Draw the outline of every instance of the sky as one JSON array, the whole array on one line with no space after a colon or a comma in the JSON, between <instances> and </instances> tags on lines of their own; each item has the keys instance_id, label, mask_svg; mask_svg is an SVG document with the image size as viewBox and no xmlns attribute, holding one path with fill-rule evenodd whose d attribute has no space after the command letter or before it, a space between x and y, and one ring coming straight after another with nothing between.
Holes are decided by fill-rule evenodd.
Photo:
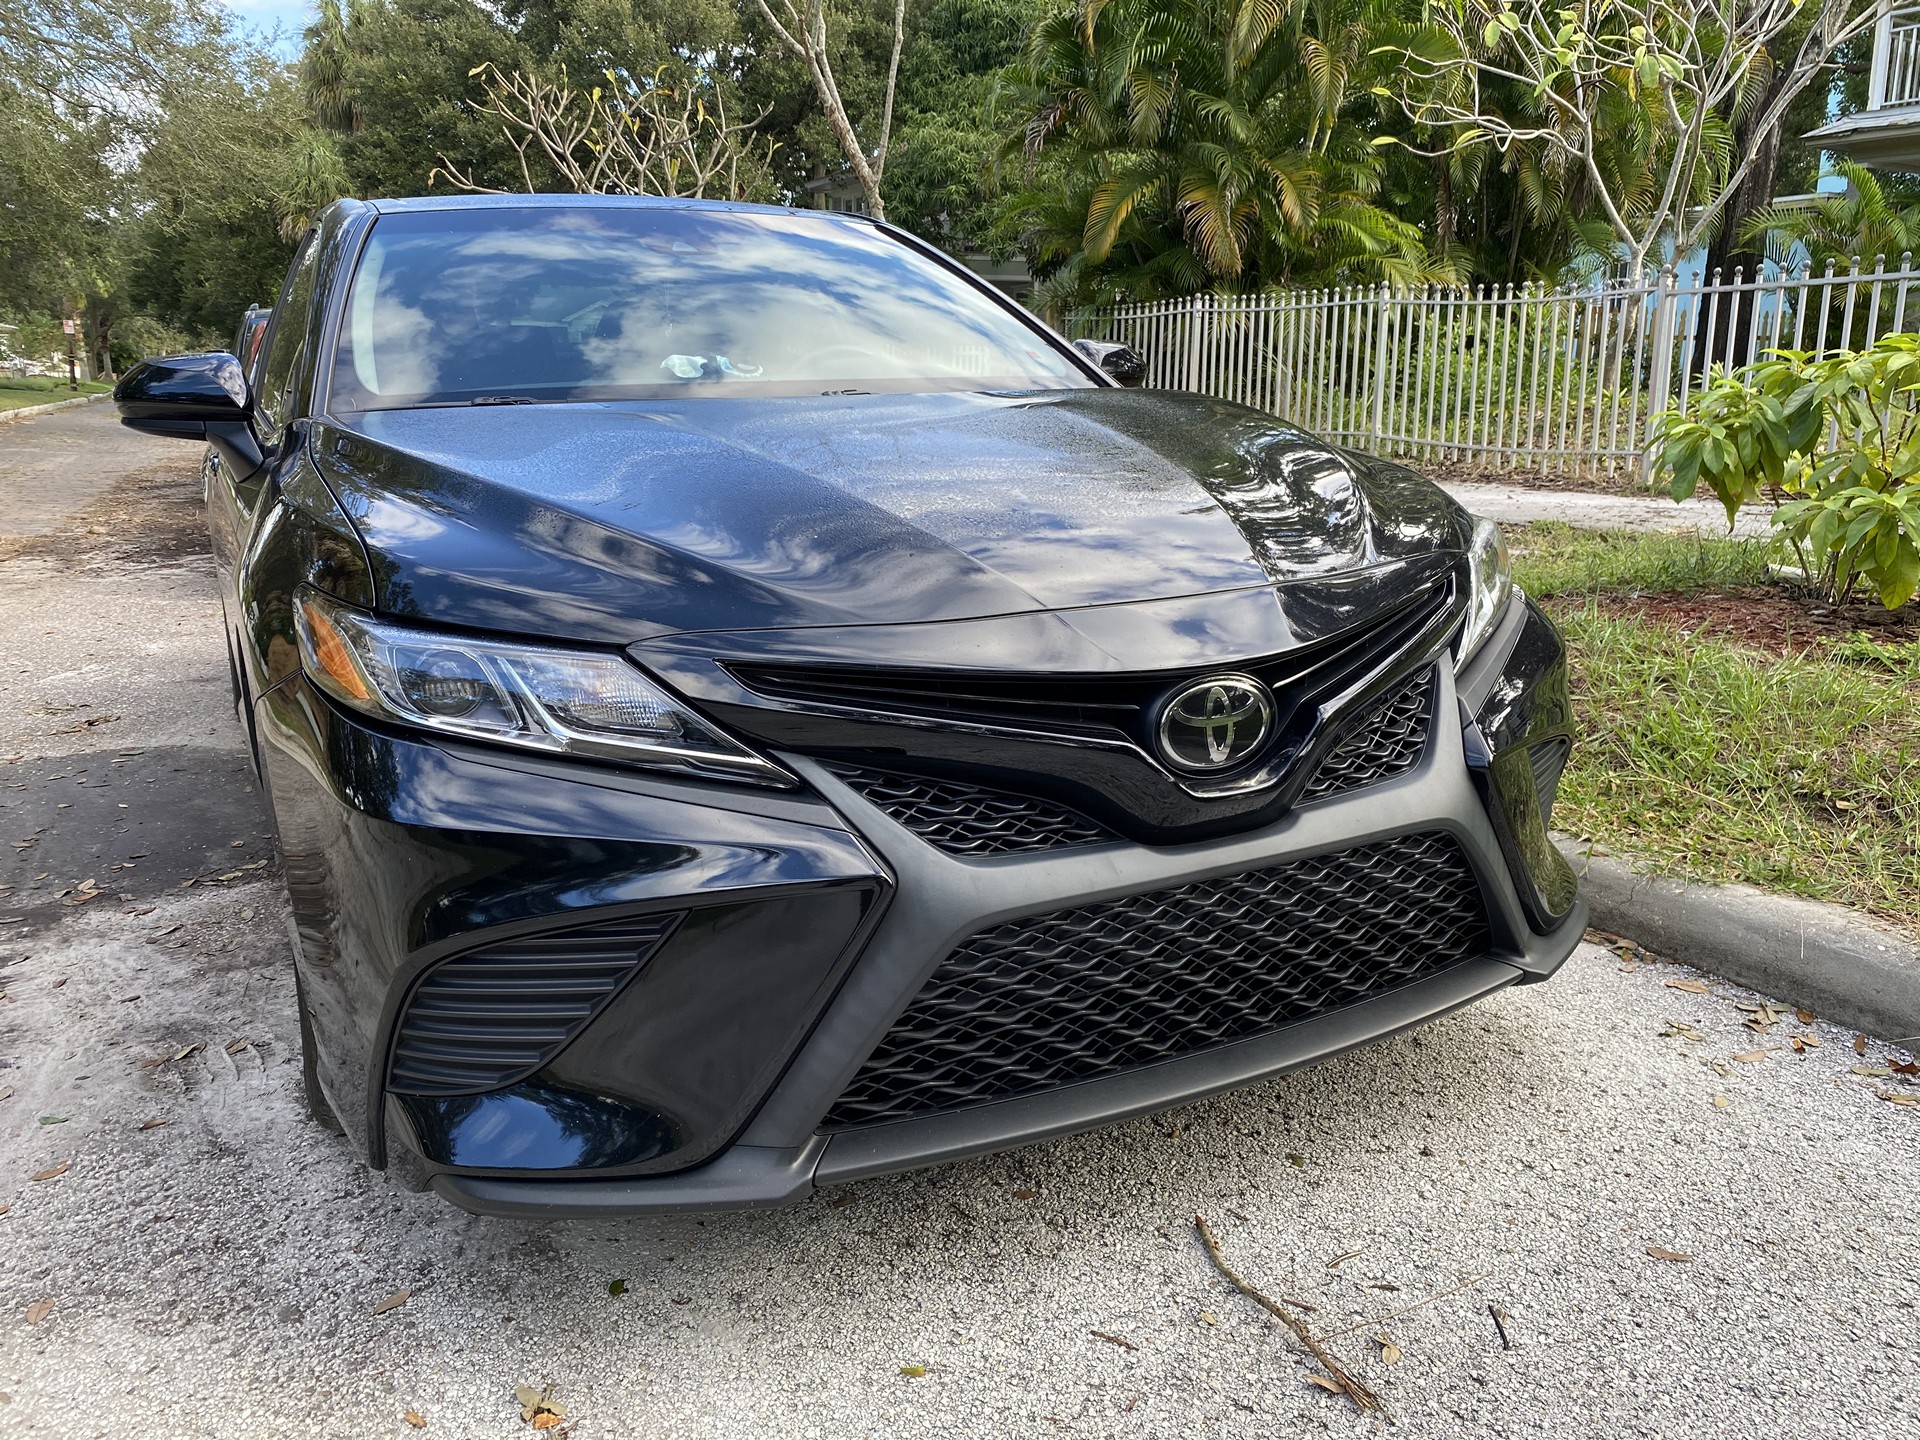
<instances>
[{"instance_id":1,"label":"sky","mask_svg":"<svg viewBox=\"0 0 1920 1440\"><path fill-rule=\"evenodd\" d=\"M289 60L297 53L300 33L311 17L312 0L224 0L227 9L236 15L243 25L265 36L278 28L279 36L278 53Z\"/></svg>"}]
</instances>

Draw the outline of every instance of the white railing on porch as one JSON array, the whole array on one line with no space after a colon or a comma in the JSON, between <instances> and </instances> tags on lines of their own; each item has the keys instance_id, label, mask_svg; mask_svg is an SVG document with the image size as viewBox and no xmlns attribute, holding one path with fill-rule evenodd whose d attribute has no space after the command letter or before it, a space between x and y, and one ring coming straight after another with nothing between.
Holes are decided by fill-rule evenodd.
<instances>
[{"instance_id":1,"label":"white railing on porch","mask_svg":"<svg viewBox=\"0 0 1920 1440\"><path fill-rule=\"evenodd\" d=\"M1398 290L1386 287L1270 291L1248 296L1202 296L1073 312L1065 322L1071 336L1126 342L1148 361L1147 386L1193 391L1253 406L1328 439L1392 458L1574 474L1629 470L1644 465L1653 416L1688 397L1710 363L1737 367L1773 349L1820 350L1860 346L1888 333L1920 328L1920 267L1907 255L1898 262L1785 274L1770 264L1758 274L1688 280L1670 275L1557 288L1536 285Z\"/></svg>"},{"instance_id":2,"label":"white railing on porch","mask_svg":"<svg viewBox=\"0 0 1920 1440\"><path fill-rule=\"evenodd\" d=\"M1869 111L1908 105L1920 104L1920 7L1893 10L1881 18L1875 32L1873 57L1869 75L1867 107Z\"/></svg>"}]
</instances>

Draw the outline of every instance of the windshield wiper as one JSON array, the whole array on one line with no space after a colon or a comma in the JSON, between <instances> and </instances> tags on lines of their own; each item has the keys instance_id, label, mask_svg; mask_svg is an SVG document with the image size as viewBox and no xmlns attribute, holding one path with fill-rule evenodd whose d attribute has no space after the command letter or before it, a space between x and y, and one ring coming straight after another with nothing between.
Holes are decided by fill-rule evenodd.
<instances>
[{"instance_id":1,"label":"windshield wiper","mask_svg":"<svg viewBox=\"0 0 1920 1440\"><path fill-rule=\"evenodd\" d=\"M478 396L467 403L473 406L515 405L537 404L535 397L507 395Z\"/></svg>"}]
</instances>

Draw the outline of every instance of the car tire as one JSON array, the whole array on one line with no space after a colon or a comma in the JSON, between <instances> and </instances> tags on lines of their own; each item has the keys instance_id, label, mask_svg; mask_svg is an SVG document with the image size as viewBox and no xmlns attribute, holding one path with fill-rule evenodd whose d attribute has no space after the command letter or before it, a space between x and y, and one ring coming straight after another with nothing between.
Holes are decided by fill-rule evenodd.
<instances>
[{"instance_id":1,"label":"car tire","mask_svg":"<svg viewBox=\"0 0 1920 1440\"><path fill-rule=\"evenodd\" d=\"M301 1048L302 1086L306 1108L311 1118L324 1128L338 1135L344 1135L344 1128L325 1096L318 1079L318 1055L303 982L296 967L295 977Z\"/></svg>"}]
</instances>

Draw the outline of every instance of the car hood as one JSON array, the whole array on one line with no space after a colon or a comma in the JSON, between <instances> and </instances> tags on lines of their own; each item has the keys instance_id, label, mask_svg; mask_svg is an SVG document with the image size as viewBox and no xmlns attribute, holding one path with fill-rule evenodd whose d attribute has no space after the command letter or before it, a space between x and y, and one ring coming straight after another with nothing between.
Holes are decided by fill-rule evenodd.
<instances>
[{"instance_id":1,"label":"car hood","mask_svg":"<svg viewBox=\"0 0 1920 1440\"><path fill-rule=\"evenodd\" d=\"M1412 473L1340 451L1248 408L1187 394L1099 389L1016 396L944 394L441 408L372 412L314 427L311 454L365 542L383 612L485 629L620 644L677 633L956 621L1247 591L1381 567L1463 543L1459 507Z\"/></svg>"}]
</instances>

